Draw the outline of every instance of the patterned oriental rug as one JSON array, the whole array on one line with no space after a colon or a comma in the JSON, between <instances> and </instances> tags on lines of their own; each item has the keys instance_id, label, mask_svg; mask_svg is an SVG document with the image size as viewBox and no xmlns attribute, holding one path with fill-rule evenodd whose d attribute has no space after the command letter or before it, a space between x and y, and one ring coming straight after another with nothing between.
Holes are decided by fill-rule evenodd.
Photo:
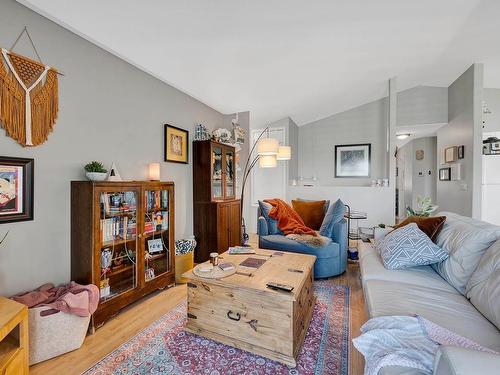
<instances>
[{"instance_id":1,"label":"patterned oriental rug","mask_svg":"<svg viewBox=\"0 0 500 375\"><path fill-rule=\"evenodd\" d=\"M183 329L186 317L186 303L181 303L158 320L112 352L87 371L84 375L107 375L111 374L130 375L148 374L201 375L282 375L286 374L329 375L348 375L348 356L350 335L349 328L349 288L345 286L338 286L327 280L314 281L314 291L317 298L309 328L298 359L297 367L293 368L260 356L228 346L206 338L185 332Z\"/></svg>"}]
</instances>

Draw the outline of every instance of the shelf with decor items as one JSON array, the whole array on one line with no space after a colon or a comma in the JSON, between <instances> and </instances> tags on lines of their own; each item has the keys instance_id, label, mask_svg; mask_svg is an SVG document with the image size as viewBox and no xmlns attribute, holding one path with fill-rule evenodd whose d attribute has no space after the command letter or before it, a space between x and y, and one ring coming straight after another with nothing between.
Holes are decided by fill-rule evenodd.
<instances>
[{"instance_id":1,"label":"shelf with decor items","mask_svg":"<svg viewBox=\"0 0 500 375\"><path fill-rule=\"evenodd\" d=\"M193 216L194 233L197 243L195 251L195 262L200 263L208 260L210 252L224 253L229 247L239 245L241 241L241 209L240 200L236 198L236 155L235 148L229 145L209 140L193 142Z\"/></svg>"},{"instance_id":2,"label":"shelf with decor items","mask_svg":"<svg viewBox=\"0 0 500 375\"><path fill-rule=\"evenodd\" d=\"M155 290L175 284L174 255L174 183L153 181L107 182L71 181L71 279L82 284L92 283L100 287L100 303L91 320L91 328L96 329L122 308Z\"/></svg>"}]
</instances>

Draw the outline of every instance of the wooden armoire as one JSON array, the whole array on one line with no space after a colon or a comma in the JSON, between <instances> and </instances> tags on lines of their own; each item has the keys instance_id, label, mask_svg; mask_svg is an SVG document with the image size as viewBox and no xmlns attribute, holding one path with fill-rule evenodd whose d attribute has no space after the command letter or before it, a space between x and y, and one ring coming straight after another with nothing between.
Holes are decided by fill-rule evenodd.
<instances>
[{"instance_id":1,"label":"wooden armoire","mask_svg":"<svg viewBox=\"0 0 500 375\"><path fill-rule=\"evenodd\" d=\"M197 241L197 246L195 252L195 262L200 263L208 260L211 252L221 253L227 251L228 247L239 245L241 241L241 214L240 201L236 195L236 155L234 147L210 140L193 142L193 192L194 234Z\"/></svg>"}]
</instances>

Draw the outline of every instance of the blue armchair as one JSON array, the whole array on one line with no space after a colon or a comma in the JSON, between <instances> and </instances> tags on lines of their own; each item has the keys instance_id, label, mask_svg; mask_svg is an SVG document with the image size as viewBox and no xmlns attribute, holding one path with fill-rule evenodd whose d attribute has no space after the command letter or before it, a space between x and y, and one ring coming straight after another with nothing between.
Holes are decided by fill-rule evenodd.
<instances>
[{"instance_id":1,"label":"blue armchair","mask_svg":"<svg viewBox=\"0 0 500 375\"><path fill-rule=\"evenodd\" d=\"M333 225L332 238L328 241L327 245L321 248L316 248L310 247L288 238L282 234L269 234L268 223L264 216L261 216L259 209L257 230L259 237L259 248L308 254L313 255L317 257L314 267L314 278L325 278L341 274L346 270L348 245L347 244L347 222L345 218Z\"/></svg>"}]
</instances>

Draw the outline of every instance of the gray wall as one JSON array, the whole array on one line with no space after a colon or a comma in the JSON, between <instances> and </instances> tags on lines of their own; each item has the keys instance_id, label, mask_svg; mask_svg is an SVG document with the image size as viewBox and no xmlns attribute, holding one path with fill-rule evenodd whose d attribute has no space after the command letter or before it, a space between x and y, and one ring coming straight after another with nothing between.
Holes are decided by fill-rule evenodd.
<instances>
[{"instance_id":1,"label":"gray wall","mask_svg":"<svg viewBox=\"0 0 500 375\"><path fill-rule=\"evenodd\" d=\"M9 48L22 28L27 25L45 62L63 71L67 75L60 78L60 113L55 129L45 144L35 148L23 148L0 131L0 155L35 158L35 221L0 225L0 234L10 230L8 238L0 250L0 295L8 295L35 287L50 281L58 283L68 281L70 276L70 181L82 179L82 165L91 160L100 160L108 166L114 161L124 179L146 179L147 162L160 161L162 180L173 180L176 185L176 237L181 238L192 233L192 167L188 165L163 162L163 124L168 123L190 130L193 137L194 124L201 122L212 128L220 126L224 117L218 112L143 72L11 0L2 0L0 4L0 45ZM24 38L15 51L33 56Z\"/></svg>"},{"instance_id":2,"label":"gray wall","mask_svg":"<svg viewBox=\"0 0 500 375\"><path fill-rule=\"evenodd\" d=\"M388 99L384 98L299 127L299 175L309 178L315 175L318 179L320 185L356 185L360 186L368 185L371 179L385 178L387 160L386 155L386 128L388 120ZM447 88L420 86L397 93L397 126L416 126L425 124L446 123L448 118ZM355 144L358 143L371 143L372 161L371 178L356 179L334 178L334 146L342 144Z\"/></svg>"},{"instance_id":3,"label":"gray wall","mask_svg":"<svg viewBox=\"0 0 500 375\"><path fill-rule=\"evenodd\" d=\"M486 102L488 107L492 113L483 115L484 125L484 132L500 132L500 89L485 88L483 93L484 97L484 101Z\"/></svg>"},{"instance_id":4,"label":"gray wall","mask_svg":"<svg viewBox=\"0 0 500 375\"><path fill-rule=\"evenodd\" d=\"M446 147L465 145L465 158L458 161L462 166L462 181L437 181L437 203L441 211L452 211L462 215L480 218L481 184L482 103L483 77L483 64L474 64L455 81L448 89L448 124L437 130L438 168L445 166L442 154Z\"/></svg>"},{"instance_id":5,"label":"gray wall","mask_svg":"<svg viewBox=\"0 0 500 375\"><path fill-rule=\"evenodd\" d=\"M291 146L292 151L292 155L291 160L287 162L289 165L289 181L298 178L299 170L299 128L293 120L289 118L289 122L287 135L288 139L288 145Z\"/></svg>"}]
</instances>

